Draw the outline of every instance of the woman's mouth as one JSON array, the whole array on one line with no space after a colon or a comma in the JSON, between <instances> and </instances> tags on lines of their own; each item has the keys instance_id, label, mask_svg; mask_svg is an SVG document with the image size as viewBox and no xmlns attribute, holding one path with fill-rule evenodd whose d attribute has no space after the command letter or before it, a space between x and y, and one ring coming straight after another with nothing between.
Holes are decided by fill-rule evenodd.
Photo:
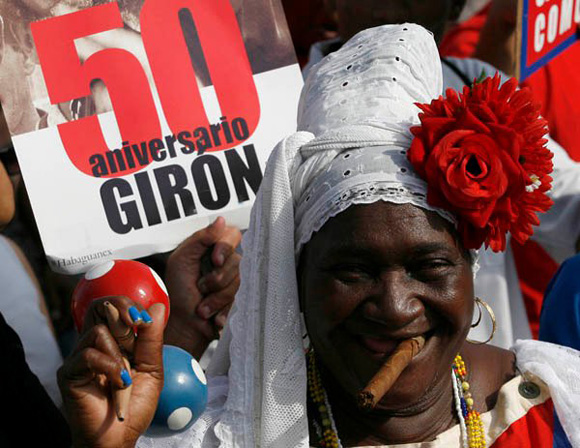
<instances>
[{"instance_id":1,"label":"woman's mouth","mask_svg":"<svg viewBox=\"0 0 580 448\"><path fill-rule=\"evenodd\" d=\"M365 335L361 335L357 337L360 344L371 353L372 356L378 358L383 359L391 355L395 351L398 346L404 339L395 339ZM427 340L435 333L431 330L421 335ZM418 334L413 336L419 336Z\"/></svg>"},{"instance_id":2,"label":"woman's mouth","mask_svg":"<svg viewBox=\"0 0 580 448\"><path fill-rule=\"evenodd\" d=\"M383 356L391 354L395 350L398 345L400 341L392 339L381 338L368 336L360 336L359 341L366 349L370 351L374 354Z\"/></svg>"}]
</instances>

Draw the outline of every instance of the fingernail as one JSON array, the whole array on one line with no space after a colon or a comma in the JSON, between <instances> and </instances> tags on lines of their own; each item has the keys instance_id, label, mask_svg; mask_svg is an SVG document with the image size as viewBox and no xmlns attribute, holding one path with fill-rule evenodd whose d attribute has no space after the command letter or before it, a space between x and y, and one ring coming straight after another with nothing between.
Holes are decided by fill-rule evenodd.
<instances>
[{"instance_id":1,"label":"fingernail","mask_svg":"<svg viewBox=\"0 0 580 448\"><path fill-rule=\"evenodd\" d=\"M135 307L133 306L128 309L131 320L135 323L142 321L141 312Z\"/></svg>"},{"instance_id":2,"label":"fingernail","mask_svg":"<svg viewBox=\"0 0 580 448\"><path fill-rule=\"evenodd\" d=\"M224 264L225 258L223 253L221 252L219 252L216 257L216 259L218 266L222 266Z\"/></svg>"},{"instance_id":3,"label":"fingernail","mask_svg":"<svg viewBox=\"0 0 580 448\"><path fill-rule=\"evenodd\" d=\"M224 327L226 323L226 316L220 315L216 317L215 320L216 325L221 326L219 327Z\"/></svg>"},{"instance_id":4,"label":"fingernail","mask_svg":"<svg viewBox=\"0 0 580 448\"><path fill-rule=\"evenodd\" d=\"M198 307L198 313L202 318L207 319L210 317L211 311L209 307L210 306L205 305Z\"/></svg>"},{"instance_id":5,"label":"fingernail","mask_svg":"<svg viewBox=\"0 0 580 448\"><path fill-rule=\"evenodd\" d=\"M203 294L205 294L207 293L207 289L206 282L207 284L205 277L202 277L198 282L198 287L199 291Z\"/></svg>"},{"instance_id":6,"label":"fingernail","mask_svg":"<svg viewBox=\"0 0 580 448\"><path fill-rule=\"evenodd\" d=\"M149 324L153 322L153 320L149 314L146 310L144 310L140 312L144 323Z\"/></svg>"},{"instance_id":7,"label":"fingernail","mask_svg":"<svg viewBox=\"0 0 580 448\"><path fill-rule=\"evenodd\" d=\"M123 369L121 372L120 376L123 383L124 387L127 387L131 385L132 383L132 379L127 369Z\"/></svg>"}]
</instances>

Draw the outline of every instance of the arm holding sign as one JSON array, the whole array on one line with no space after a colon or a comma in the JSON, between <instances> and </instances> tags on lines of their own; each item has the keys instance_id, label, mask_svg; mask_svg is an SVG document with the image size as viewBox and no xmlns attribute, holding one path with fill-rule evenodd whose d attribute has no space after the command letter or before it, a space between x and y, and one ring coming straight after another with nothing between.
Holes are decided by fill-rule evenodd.
<instances>
[{"instance_id":1,"label":"arm holding sign","mask_svg":"<svg viewBox=\"0 0 580 448\"><path fill-rule=\"evenodd\" d=\"M515 76L516 62L516 42L517 14L518 0L493 0L485 25L481 32L480 39L475 52L474 57L480 59L489 63L503 72L511 76Z\"/></svg>"},{"instance_id":2,"label":"arm holding sign","mask_svg":"<svg viewBox=\"0 0 580 448\"><path fill-rule=\"evenodd\" d=\"M165 340L167 344L179 346L199 359L211 341L216 338L218 330L224 326L227 315L239 286L239 275L238 268L241 257L235 250L241 239L241 233L237 228L226 226L225 220L219 217L213 224L195 233L183 242L170 257L167 264L166 279L172 310L165 332ZM202 258L210 248L213 271L206 273L202 273Z\"/></svg>"}]
</instances>

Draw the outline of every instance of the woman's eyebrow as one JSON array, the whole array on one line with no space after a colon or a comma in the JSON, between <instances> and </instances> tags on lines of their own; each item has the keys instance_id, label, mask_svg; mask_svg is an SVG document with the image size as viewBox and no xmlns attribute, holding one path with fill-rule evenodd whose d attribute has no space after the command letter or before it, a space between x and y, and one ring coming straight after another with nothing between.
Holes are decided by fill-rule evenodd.
<instances>
[{"instance_id":1,"label":"woman's eyebrow","mask_svg":"<svg viewBox=\"0 0 580 448\"><path fill-rule=\"evenodd\" d=\"M372 249L362 245L351 244L351 243L346 244L338 242L338 243L326 252L325 258L334 257L338 257L351 256L349 257L363 256L367 255L372 252Z\"/></svg>"},{"instance_id":2,"label":"woman's eyebrow","mask_svg":"<svg viewBox=\"0 0 580 448\"><path fill-rule=\"evenodd\" d=\"M432 242L433 243L423 243L413 247L413 254L417 256L433 254L433 253L440 252L450 253L451 249L448 244Z\"/></svg>"}]
</instances>

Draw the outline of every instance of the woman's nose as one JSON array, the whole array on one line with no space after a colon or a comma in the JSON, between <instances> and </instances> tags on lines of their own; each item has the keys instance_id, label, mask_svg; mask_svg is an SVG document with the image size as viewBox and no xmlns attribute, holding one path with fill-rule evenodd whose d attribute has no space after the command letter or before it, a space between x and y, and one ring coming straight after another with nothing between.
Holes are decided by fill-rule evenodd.
<instances>
[{"instance_id":1,"label":"woman's nose","mask_svg":"<svg viewBox=\"0 0 580 448\"><path fill-rule=\"evenodd\" d=\"M390 271L382 274L363 305L362 310L365 318L375 322L383 324L393 331L403 328L424 316L425 312L425 308L418 291L413 286L413 282L406 272L398 271Z\"/></svg>"}]
</instances>

